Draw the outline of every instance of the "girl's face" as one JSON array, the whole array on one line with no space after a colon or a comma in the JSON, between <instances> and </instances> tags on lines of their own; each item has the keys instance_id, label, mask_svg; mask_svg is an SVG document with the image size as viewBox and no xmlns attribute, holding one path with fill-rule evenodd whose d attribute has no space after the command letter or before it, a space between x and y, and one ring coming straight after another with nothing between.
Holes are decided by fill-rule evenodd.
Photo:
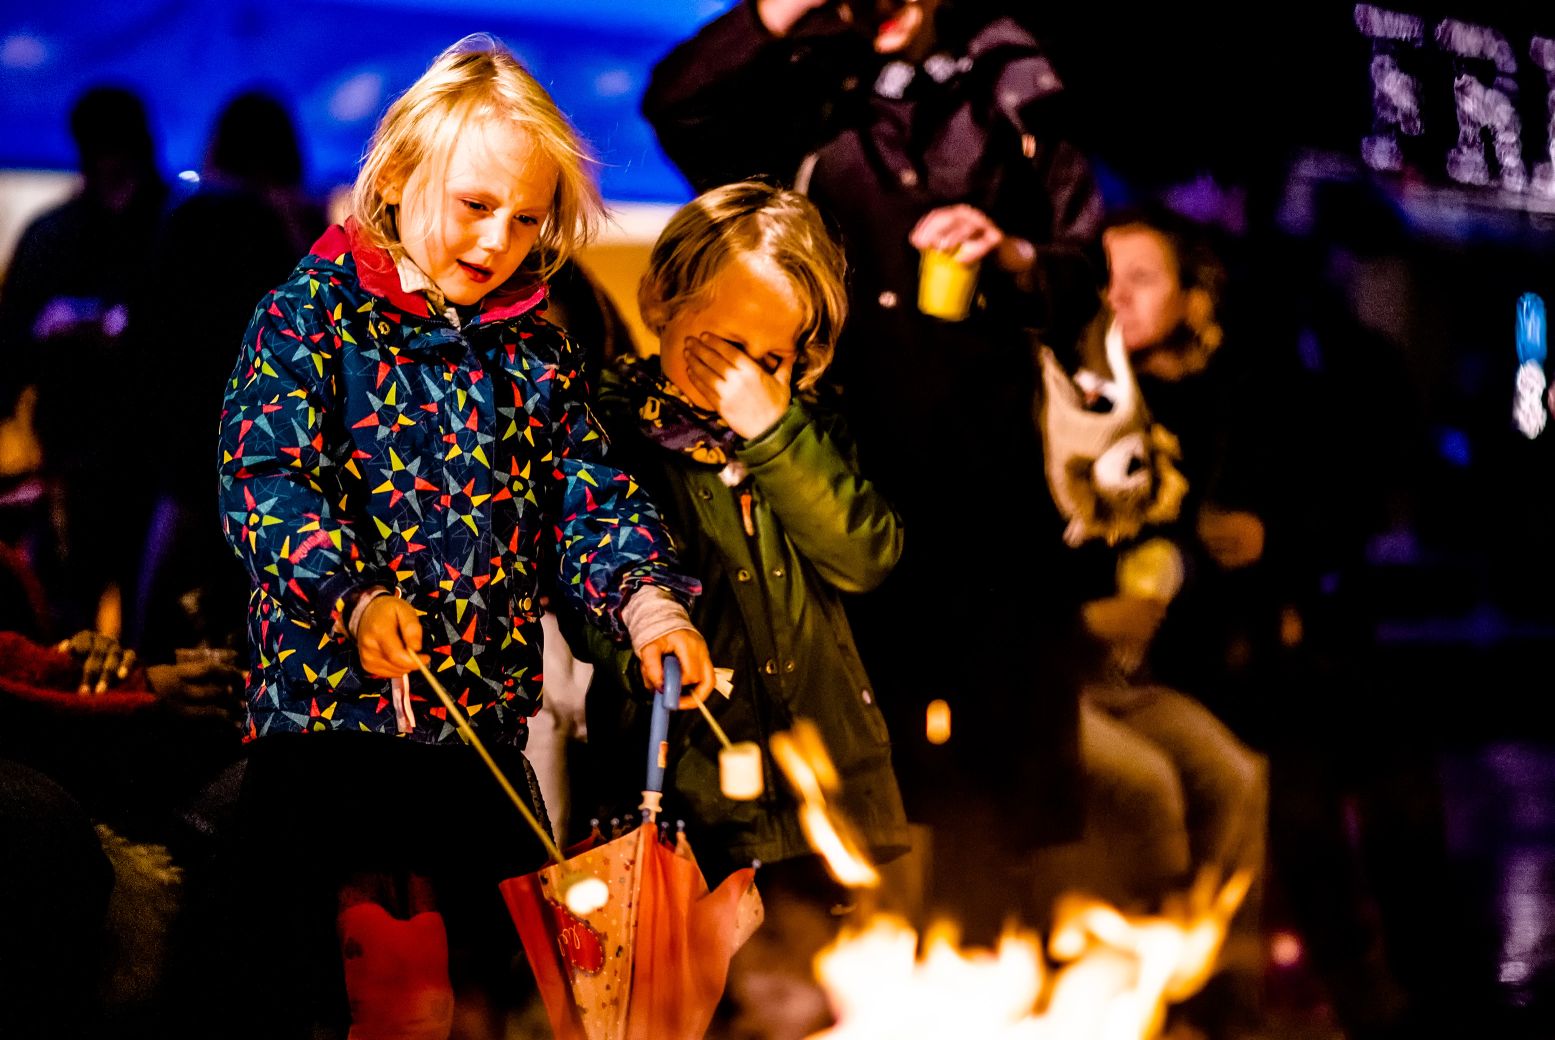
<instances>
[{"instance_id":1,"label":"girl's face","mask_svg":"<svg viewBox=\"0 0 1555 1040\"><path fill-rule=\"evenodd\" d=\"M400 241L408 256L432 279L451 304L474 305L513 276L533 247L555 196L558 172L554 164L533 148L529 134L489 121L472 125L455 140L442 178L435 170L385 186L384 201L399 208L397 219Z\"/></svg>"},{"instance_id":2,"label":"girl's face","mask_svg":"<svg viewBox=\"0 0 1555 1040\"><path fill-rule=\"evenodd\" d=\"M1133 352L1164 344L1188 317L1189 294L1182 288L1176 259L1166 238L1150 228L1124 226L1108 230L1102 237L1109 269L1107 302L1117 318L1126 348Z\"/></svg>"},{"instance_id":3,"label":"girl's face","mask_svg":"<svg viewBox=\"0 0 1555 1040\"><path fill-rule=\"evenodd\" d=\"M700 393L688 377L686 367L686 342L699 337L718 338L742 351L771 375L796 359L804 312L793 284L775 264L759 256L742 254L732 257L710 283L703 304L681 309L659 334L662 372L698 407L710 412L718 409Z\"/></svg>"}]
</instances>

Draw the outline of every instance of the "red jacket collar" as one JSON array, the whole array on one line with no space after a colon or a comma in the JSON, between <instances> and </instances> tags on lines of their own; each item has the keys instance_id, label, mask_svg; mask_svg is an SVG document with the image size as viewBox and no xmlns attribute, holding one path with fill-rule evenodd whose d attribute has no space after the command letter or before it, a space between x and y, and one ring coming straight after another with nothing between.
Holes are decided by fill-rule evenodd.
<instances>
[{"instance_id":1,"label":"red jacket collar","mask_svg":"<svg viewBox=\"0 0 1555 1040\"><path fill-rule=\"evenodd\" d=\"M369 242L362 236L354 218L347 218L344 226L334 225L328 228L311 249L311 253L335 264L348 252L356 262L358 279L367 291L386 300L410 313L422 315L431 313L429 302L423 295L406 291L401 285L395 262L388 251ZM545 299L548 288L542 283L511 280L482 299L478 319L483 322L514 318L531 310Z\"/></svg>"}]
</instances>

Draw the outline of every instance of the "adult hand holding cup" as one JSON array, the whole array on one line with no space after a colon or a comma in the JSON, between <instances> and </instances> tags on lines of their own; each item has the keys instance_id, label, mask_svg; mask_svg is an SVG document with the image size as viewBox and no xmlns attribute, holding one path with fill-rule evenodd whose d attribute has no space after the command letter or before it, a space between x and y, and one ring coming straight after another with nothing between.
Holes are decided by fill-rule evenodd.
<instances>
[{"instance_id":1,"label":"adult hand holding cup","mask_svg":"<svg viewBox=\"0 0 1555 1040\"><path fill-rule=\"evenodd\" d=\"M957 204L933 209L921 218L909 235L909 242L921 252L918 307L922 313L948 321L961 321L967 316L974 296L982 260L1005 240L1004 234L985 213L970 205Z\"/></svg>"}]
</instances>

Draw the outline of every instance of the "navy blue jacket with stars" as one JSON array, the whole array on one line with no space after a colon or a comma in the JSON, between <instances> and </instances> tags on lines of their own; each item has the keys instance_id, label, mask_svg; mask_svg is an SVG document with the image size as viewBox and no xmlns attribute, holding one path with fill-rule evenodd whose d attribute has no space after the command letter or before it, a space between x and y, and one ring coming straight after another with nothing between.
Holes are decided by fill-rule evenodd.
<instances>
[{"instance_id":1,"label":"navy blue jacket with stars","mask_svg":"<svg viewBox=\"0 0 1555 1040\"><path fill-rule=\"evenodd\" d=\"M522 747L528 717L538 709L542 677L539 589L542 572L590 618L621 639L620 609L635 587L656 584L688 603L700 586L681 574L658 514L634 480L603 462L606 441L590 412L579 368L583 352L543 316L544 287L500 288L459 328L434 310L424 296L403 291L390 254L361 240L350 223L328 230L286 281L259 304L227 389L220 427L220 496L223 531L251 576L249 739L275 732L338 729L397 732L388 683L364 674L338 619L352 595L374 584L393 589L421 613L425 651L445 688L464 706L483 739ZM412 676L413 739L439 743L457 739L453 725L419 676Z\"/></svg>"}]
</instances>

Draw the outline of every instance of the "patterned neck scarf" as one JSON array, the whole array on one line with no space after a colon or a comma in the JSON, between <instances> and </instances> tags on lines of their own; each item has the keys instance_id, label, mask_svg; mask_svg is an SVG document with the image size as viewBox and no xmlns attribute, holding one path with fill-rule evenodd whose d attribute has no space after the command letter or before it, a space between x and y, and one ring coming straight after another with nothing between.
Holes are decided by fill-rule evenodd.
<instances>
[{"instance_id":1,"label":"patterned neck scarf","mask_svg":"<svg viewBox=\"0 0 1555 1040\"><path fill-rule=\"evenodd\" d=\"M626 356L617 360L617 372L623 380L638 417L640 429L649 440L667 450L682 454L699 463L721 467L719 477L730 487L738 485L746 475L745 467L734 457L739 438L717 415L698 408L662 374L658 357L641 358Z\"/></svg>"}]
</instances>

